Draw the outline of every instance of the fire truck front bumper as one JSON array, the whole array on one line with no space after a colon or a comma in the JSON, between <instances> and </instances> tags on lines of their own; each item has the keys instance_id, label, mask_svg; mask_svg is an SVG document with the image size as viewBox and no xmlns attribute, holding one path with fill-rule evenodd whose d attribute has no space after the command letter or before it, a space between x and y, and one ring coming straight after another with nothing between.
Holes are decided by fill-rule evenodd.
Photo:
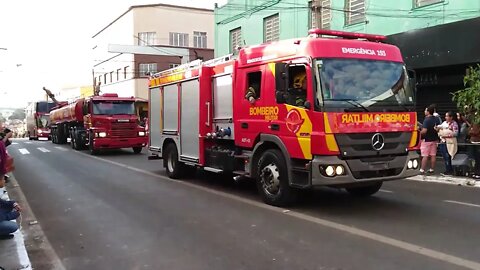
<instances>
[{"instance_id":1,"label":"fire truck front bumper","mask_svg":"<svg viewBox=\"0 0 480 270\"><path fill-rule=\"evenodd\" d=\"M124 138L111 138L105 137L107 138L95 138L93 144L94 142L94 147L97 149L117 149L124 148L139 147L143 147L147 145L147 139L146 137Z\"/></svg>"},{"instance_id":2,"label":"fire truck front bumper","mask_svg":"<svg viewBox=\"0 0 480 270\"><path fill-rule=\"evenodd\" d=\"M311 163L311 180L312 186L339 186L358 183L376 181L386 181L402 179L414 176L419 174L420 162L421 162L419 154L415 151L410 151L407 155L388 157L379 157L363 158L343 160L336 156L315 156Z\"/></svg>"}]
</instances>

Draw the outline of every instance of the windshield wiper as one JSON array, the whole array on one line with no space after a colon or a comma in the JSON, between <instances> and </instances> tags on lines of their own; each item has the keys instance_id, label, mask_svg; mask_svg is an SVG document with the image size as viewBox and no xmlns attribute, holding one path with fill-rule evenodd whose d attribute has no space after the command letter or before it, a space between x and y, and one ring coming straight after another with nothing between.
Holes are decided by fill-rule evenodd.
<instances>
[{"instance_id":1,"label":"windshield wiper","mask_svg":"<svg viewBox=\"0 0 480 270\"><path fill-rule=\"evenodd\" d=\"M343 101L348 103L356 107L357 108L361 108L363 111L368 112L370 111L367 108L357 101L353 99L329 99L329 101ZM350 109L345 109L345 112L348 112L349 110Z\"/></svg>"},{"instance_id":2,"label":"windshield wiper","mask_svg":"<svg viewBox=\"0 0 480 270\"><path fill-rule=\"evenodd\" d=\"M388 105L391 105L392 107L399 106L405 111L409 112L412 110L404 104L400 103L393 103ZM375 99L371 99L371 101L378 102L385 102L385 100Z\"/></svg>"}]
</instances>

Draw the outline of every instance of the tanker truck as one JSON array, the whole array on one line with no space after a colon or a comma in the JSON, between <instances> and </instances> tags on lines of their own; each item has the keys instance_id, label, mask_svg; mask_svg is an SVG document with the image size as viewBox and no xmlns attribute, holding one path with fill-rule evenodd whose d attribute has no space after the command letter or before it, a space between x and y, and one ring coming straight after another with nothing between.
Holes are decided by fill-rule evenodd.
<instances>
[{"instance_id":1,"label":"tanker truck","mask_svg":"<svg viewBox=\"0 0 480 270\"><path fill-rule=\"evenodd\" d=\"M134 153L140 153L143 147L147 145L147 138L145 128L139 125L135 109L135 97L118 97L118 94L109 93L101 95L78 99L72 103L53 110L50 113L51 131L52 143L59 144L66 144L70 137L70 142L73 149L80 150L88 147L89 151L93 155L104 149L111 149L132 148Z\"/></svg>"}]
</instances>

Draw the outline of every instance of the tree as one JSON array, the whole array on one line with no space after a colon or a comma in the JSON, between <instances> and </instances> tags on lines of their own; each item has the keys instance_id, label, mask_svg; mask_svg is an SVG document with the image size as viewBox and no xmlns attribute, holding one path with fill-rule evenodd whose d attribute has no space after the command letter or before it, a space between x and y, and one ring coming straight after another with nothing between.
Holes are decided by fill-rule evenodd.
<instances>
[{"instance_id":1,"label":"tree","mask_svg":"<svg viewBox=\"0 0 480 270\"><path fill-rule=\"evenodd\" d=\"M24 109L16 109L9 118L9 120L14 120L16 119L21 120L25 119L26 116L25 113Z\"/></svg>"},{"instance_id":2,"label":"tree","mask_svg":"<svg viewBox=\"0 0 480 270\"><path fill-rule=\"evenodd\" d=\"M467 73L464 77L464 84L465 88L454 93L453 94L453 101L457 103L457 107L460 111L465 113L470 119L473 123L480 124L480 64L477 64L477 67L468 67Z\"/></svg>"}]
</instances>

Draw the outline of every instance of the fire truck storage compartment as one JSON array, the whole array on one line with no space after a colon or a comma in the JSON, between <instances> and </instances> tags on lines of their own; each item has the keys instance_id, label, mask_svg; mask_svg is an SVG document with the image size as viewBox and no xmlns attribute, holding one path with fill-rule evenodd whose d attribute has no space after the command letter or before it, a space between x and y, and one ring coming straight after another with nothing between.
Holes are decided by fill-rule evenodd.
<instances>
[{"instance_id":1,"label":"fire truck storage compartment","mask_svg":"<svg viewBox=\"0 0 480 270\"><path fill-rule=\"evenodd\" d=\"M214 130L218 131L222 129L230 129L232 135L224 137L224 139L234 139L233 111L232 96L233 96L232 87L232 74L227 74L213 78L213 111L214 115L213 116Z\"/></svg>"},{"instance_id":2,"label":"fire truck storage compartment","mask_svg":"<svg viewBox=\"0 0 480 270\"><path fill-rule=\"evenodd\" d=\"M170 85L164 87L163 91L164 101L164 131L173 132L178 132L178 85L174 84Z\"/></svg>"},{"instance_id":3,"label":"fire truck storage compartment","mask_svg":"<svg viewBox=\"0 0 480 270\"><path fill-rule=\"evenodd\" d=\"M163 105L161 91L159 86L150 90L151 100L156 102L150 102L149 110L150 109L149 115L150 115L149 119L150 123L149 122L150 136L150 147L157 148L155 149L160 149L162 145L161 144L161 135L163 131L162 128L162 117L161 119L162 111L162 107Z\"/></svg>"},{"instance_id":4,"label":"fire truck storage compartment","mask_svg":"<svg viewBox=\"0 0 480 270\"><path fill-rule=\"evenodd\" d=\"M213 146L213 147L205 149L206 165L209 167L223 170L225 172L231 172L235 171L237 167L235 163L236 161L234 155L234 151L230 149L219 146Z\"/></svg>"},{"instance_id":5,"label":"fire truck storage compartment","mask_svg":"<svg viewBox=\"0 0 480 270\"><path fill-rule=\"evenodd\" d=\"M181 149L181 157L184 157L198 160L199 156L199 79L192 79L194 80L186 81L181 83L181 119L180 123L181 127L180 133Z\"/></svg>"}]
</instances>

